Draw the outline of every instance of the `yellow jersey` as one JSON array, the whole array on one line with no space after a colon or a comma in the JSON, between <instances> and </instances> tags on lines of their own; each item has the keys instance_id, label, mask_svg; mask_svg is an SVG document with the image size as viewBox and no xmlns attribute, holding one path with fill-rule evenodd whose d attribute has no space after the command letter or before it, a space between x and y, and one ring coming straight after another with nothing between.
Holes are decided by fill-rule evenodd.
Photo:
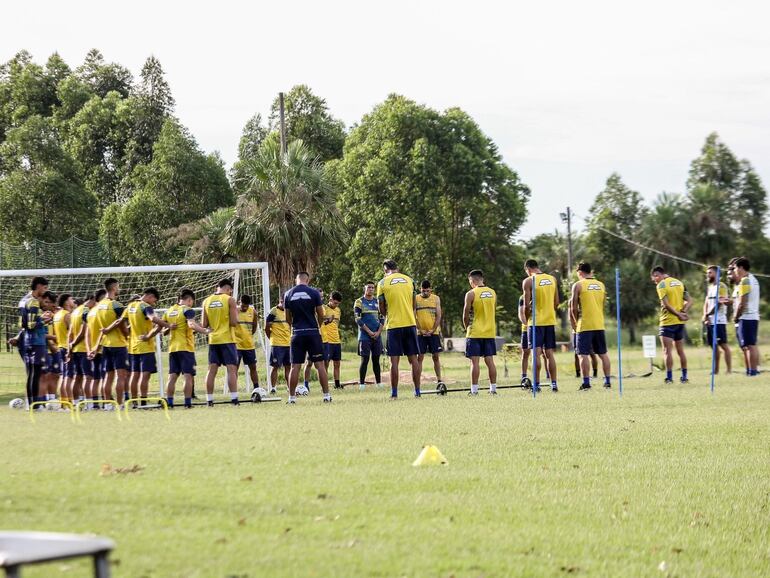
<instances>
[{"instance_id":1,"label":"yellow jersey","mask_svg":"<svg viewBox=\"0 0 770 578\"><path fill-rule=\"evenodd\" d=\"M556 317L554 303L557 290L557 280L550 274L540 273L534 276L533 298L535 309L534 314L531 314L528 322L528 326L532 326L532 318L535 317L535 326L552 326L556 324Z\"/></svg>"},{"instance_id":2,"label":"yellow jersey","mask_svg":"<svg viewBox=\"0 0 770 578\"><path fill-rule=\"evenodd\" d=\"M286 314L284 310L276 306L270 312L266 320L266 322L271 324L270 331L270 345L276 347L290 347L291 331L286 319Z\"/></svg>"},{"instance_id":3,"label":"yellow jersey","mask_svg":"<svg viewBox=\"0 0 770 578\"><path fill-rule=\"evenodd\" d=\"M230 296L223 293L211 294L203 301L203 309L207 314L208 324L212 331L209 335L209 344L227 344L236 342L235 335L235 328L230 326L229 308Z\"/></svg>"},{"instance_id":4,"label":"yellow jersey","mask_svg":"<svg viewBox=\"0 0 770 578\"><path fill-rule=\"evenodd\" d=\"M333 308L327 305L323 305L324 315L324 322L320 328L321 335L323 343L337 344L341 343L339 328L339 326L341 315L341 311L339 307Z\"/></svg>"},{"instance_id":5,"label":"yellow jersey","mask_svg":"<svg viewBox=\"0 0 770 578\"><path fill-rule=\"evenodd\" d=\"M435 336L440 334L440 326L433 330L438 312L439 298L434 294L429 295L427 298L418 293L415 298L416 300L416 324L419 331L434 331Z\"/></svg>"},{"instance_id":6,"label":"yellow jersey","mask_svg":"<svg viewBox=\"0 0 770 578\"><path fill-rule=\"evenodd\" d=\"M96 305L97 319L100 328L106 328L119 318L121 318L124 310L124 306L117 301L105 297ZM115 327L110 332L106 334L102 340L102 346L107 347L127 347L127 341L125 336L119 327Z\"/></svg>"},{"instance_id":7,"label":"yellow jersey","mask_svg":"<svg viewBox=\"0 0 770 578\"><path fill-rule=\"evenodd\" d=\"M479 286L471 290L474 294L471 324L467 327L466 338L495 338L496 334L496 292L488 286Z\"/></svg>"},{"instance_id":8,"label":"yellow jersey","mask_svg":"<svg viewBox=\"0 0 770 578\"><path fill-rule=\"evenodd\" d=\"M402 327L417 326L414 311L414 305L415 285L413 279L406 275L397 272L389 275L380 280L377 287L377 300L384 300L387 306L386 329L393 329Z\"/></svg>"},{"instance_id":9,"label":"yellow jersey","mask_svg":"<svg viewBox=\"0 0 770 578\"><path fill-rule=\"evenodd\" d=\"M68 346L68 331L67 320L66 318L69 313L66 309L61 309L55 313L53 319L53 331L56 338L56 344L59 349L66 349Z\"/></svg>"},{"instance_id":10,"label":"yellow jersey","mask_svg":"<svg viewBox=\"0 0 770 578\"><path fill-rule=\"evenodd\" d=\"M69 339L74 341L82 329L84 324L84 320L89 312L89 308L83 304L75 308L72 313L71 316ZM85 336L77 344L73 346L72 351L74 353L86 353Z\"/></svg>"},{"instance_id":11,"label":"yellow jersey","mask_svg":"<svg viewBox=\"0 0 770 578\"><path fill-rule=\"evenodd\" d=\"M686 291L684 284L678 279L671 277L667 277L657 285L657 293L661 303L659 322L659 326L665 326L678 325L684 322L665 308L662 303L663 298L667 298L668 304L677 311L681 311L684 306L684 298Z\"/></svg>"},{"instance_id":12,"label":"yellow jersey","mask_svg":"<svg viewBox=\"0 0 770 578\"><path fill-rule=\"evenodd\" d=\"M187 321L195 318L195 311L190 307L186 305L177 304L170 307L165 313L162 320L170 324L176 324L175 328L169 330L169 353L176 352L195 352L194 330L188 326Z\"/></svg>"},{"instance_id":13,"label":"yellow jersey","mask_svg":"<svg viewBox=\"0 0 770 578\"><path fill-rule=\"evenodd\" d=\"M143 300L130 302L124 312L124 317L127 318L130 328L130 334L129 353L136 355L155 352L155 340L151 339L144 341L139 340L139 336L148 334L152 330L153 326L151 318L154 313L153 308Z\"/></svg>"},{"instance_id":14,"label":"yellow jersey","mask_svg":"<svg viewBox=\"0 0 770 578\"><path fill-rule=\"evenodd\" d=\"M90 336L88 347L92 350L95 348L100 335L101 326L98 320L98 305L100 302L93 307L89 309L86 318L87 329Z\"/></svg>"},{"instance_id":15,"label":"yellow jersey","mask_svg":"<svg viewBox=\"0 0 770 578\"><path fill-rule=\"evenodd\" d=\"M238 308L238 325L235 329L236 346L238 350L255 350L254 335L252 332L252 327L258 316L254 307L250 305L245 312Z\"/></svg>"},{"instance_id":16,"label":"yellow jersey","mask_svg":"<svg viewBox=\"0 0 770 578\"><path fill-rule=\"evenodd\" d=\"M604 307L606 296L606 292L604 284L594 278L590 278L577 281L581 286L581 290L579 294L579 300L580 316L577 323L576 332L603 330L605 329L604 320Z\"/></svg>"}]
</instances>

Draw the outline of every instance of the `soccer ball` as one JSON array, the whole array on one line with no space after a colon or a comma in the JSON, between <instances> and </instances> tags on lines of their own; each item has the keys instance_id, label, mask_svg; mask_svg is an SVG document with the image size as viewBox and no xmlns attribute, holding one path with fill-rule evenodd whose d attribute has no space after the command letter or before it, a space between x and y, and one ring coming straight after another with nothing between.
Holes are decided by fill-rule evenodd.
<instances>
[{"instance_id":1,"label":"soccer ball","mask_svg":"<svg viewBox=\"0 0 770 578\"><path fill-rule=\"evenodd\" d=\"M23 408L25 404L24 400L21 398L15 398L10 401L8 405L9 405L9 408L14 409L23 409Z\"/></svg>"}]
</instances>

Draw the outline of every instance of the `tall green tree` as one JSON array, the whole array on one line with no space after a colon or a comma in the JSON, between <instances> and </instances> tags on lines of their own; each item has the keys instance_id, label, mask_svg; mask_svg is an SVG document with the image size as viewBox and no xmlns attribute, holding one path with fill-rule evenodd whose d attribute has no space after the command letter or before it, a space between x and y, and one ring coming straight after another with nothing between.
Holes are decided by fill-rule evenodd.
<instances>
[{"instance_id":1,"label":"tall green tree","mask_svg":"<svg viewBox=\"0 0 770 578\"><path fill-rule=\"evenodd\" d=\"M147 264L168 262L175 254L166 248L164 231L200 219L218 208L232 205L233 197L221 159L217 156L202 153L193 137L176 120L169 118L165 122L154 148L152 162L137 168L132 177L135 192L124 205L114 204L109 207L101 224L100 235L105 246L109 246L112 260L128 264Z\"/></svg>"},{"instance_id":2,"label":"tall green tree","mask_svg":"<svg viewBox=\"0 0 770 578\"><path fill-rule=\"evenodd\" d=\"M307 85L296 85L285 96L285 121L288 140L302 140L307 148L323 162L341 157L345 140L345 133L344 124L340 120L333 118L328 109L326 100L314 94ZM270 131L279 131L279 101L277 97L272 104L269 120Z\"/></svg>"},{"instance_id":3,"label":"tall green tree","mask_svg":"<svg viewBox=\"0 0 770 578\"><path fill-rule=\"evenodd\" d=\"M94 200L84 188L79 178L75 163L63 149L50 119L33 114L20 126L10 129L5 140L0 146L0 220L3 224L0 234L5 241L19 243L36 239L47 241L57 241L75 234L87 238L93 235L96 229L96 216Z\"/></svg>"},{"instance_id":4,"label":"tall green tree","mask_svg":"<svg viewBox=\"0 0 770 578\"><path fill-rule=\"evenodd\" d=\"M119 93L124 99L132 93L133 85L133 76L128 69L115 63L106 63L102 53L96 49L91 49L86 56L84 62L76 71L77 77L89 86L93 94L104 97L110 92L114 91Z\"/></svg>"},{"instance_id":5,"label":"tall green tree","mask_svg":"<svg viewBox=\"0 0 770 578\"><path fill-rule=\"evenodd\" d=\"M243 129L238 148L238 157L233 166L231 172L231 181L233 185L234 193L239 194L246 191L241 187L247 186L250 180L246 172L246 168L249 160L253 158L258 154L260 147L270 133L268 129L263 125L261 116L258 112L249 119Z\"/></svg>"},{"instance_id":6,"label":"tall green tree","mask_svg":"<svg viewBox=\"0 0 770 578\"><path fill-rule=\"evenodd\" d=\"M335 202L335 191L326 174L324 167L301 141L291 141L285 155L281 155L280 144L274 139L266 139L256 154L243 161L243 182L238 186L243 192L238 196L234 217L228 226L226 245L230 252L244 258L270 262L271 275L282 291L292 285L295 274L300 270L315 271L322 254L340 252L347 240L347 230Z\"/></svg>"},{"instance_id":7,"label":"tall green tree","mask_svg":"<svg viewBox=\"0 0 770 578\"><path fill-rule=\"evenodd\" d=\"M499 303L510 314L515 313L518 294L514 281L521 266L516 260L520 255L512 239L525 219L529 191L514 171L504 164L495 145L466 113L456 108L440 113L397 95L392 95L383 103L375 107L347 137L343 159L330 163L330 170L341 190L338 204L353 235L346 254L337 258L353 264L352 282L355 287L380 274L383 257L393 257L404 271L418 278L427 277L443 296L448 330L459 325L462 297L467 289L466 274L473 268L484 268L489 284L498 289Z\"/></svg>"}]
</instances>

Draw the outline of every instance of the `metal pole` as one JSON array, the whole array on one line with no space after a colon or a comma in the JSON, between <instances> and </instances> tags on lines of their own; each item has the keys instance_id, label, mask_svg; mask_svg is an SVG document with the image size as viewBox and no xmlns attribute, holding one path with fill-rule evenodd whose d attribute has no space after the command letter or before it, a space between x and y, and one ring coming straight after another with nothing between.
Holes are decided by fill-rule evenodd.
<instances>
[{"instance_id":1,"label":"metal pole","mask_svg":"<svg viewBox=\"0 0 770 578\"><path fill-rule=\"evenodd\" d=\"M571 209L568 205L567 210L567 226L568 248L568 266L567 279L571 279L573 264L573 249L571 231Z\"/></svg>"},{"instance_id":2,"label":"metal pole","mask_svg":"<svg viewBox=\"0 0 770 578\"><path fill-rule=\"evenodd\" d=\"M285 119L285 114L284 93L280 91L279 96L279 108L280 130L280 139L281 153L282 157L286 154L287 148L286 136Z\"/></svg>"},{"instance_id":3,"label":"metal pole","mask_svg":"<svg viewBox=\"0 0 770 578\"><path fill-rule=\"evenodd\" d=\"M717 355L717 335L719 306L719 298L721 278L721 270L720 266L717 266L716 271L716 277L714 303L714 312L712 329L712 364L710 389L712 394L714 393Z\"/></svg>"},{"instance_id":4,"label":"metal pole","mask_svg":"<svg viewBox=\"0 0 770 578\"><path fill-rule=\"evenodd\" d=\"M618 267L615 270L616 296L616 311L617 333L618 361L618 372L619 394L622 398L623 390L622 359L621 324L620 286L620 271Z\"/></svg>"}]
</instances>

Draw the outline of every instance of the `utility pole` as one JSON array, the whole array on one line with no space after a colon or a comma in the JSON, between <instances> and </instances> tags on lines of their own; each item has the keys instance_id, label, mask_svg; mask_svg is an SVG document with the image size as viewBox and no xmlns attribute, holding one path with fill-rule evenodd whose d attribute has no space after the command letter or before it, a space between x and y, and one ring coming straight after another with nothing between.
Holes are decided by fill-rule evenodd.
<instances>
[{"instance_id":1,"label":"utility pole","mask_svg":"<svg viewBox=\"0 0 770 578\"><path fill-rule=\"evenodd\" d=\"M568 266L567 278L570 279L572 275L573 271L573 261L572 256L573 250L572 246L571 225L571 209L568 205L566 213L561 213L562 222L565 222L567 226L568 254L567 266Z\"/></svg>"},{"instance_id":2,"label":"utility pole","mask_svg":"<svg viewBox=\"0 0 770 578\"><path fill-rule=\"evenodd\" d=\"M280 131L280 137L281 155L282 159L285 156L287 149L285 122L284 92L279 92L279 109Z\"/></svg>"}]
</instances>

